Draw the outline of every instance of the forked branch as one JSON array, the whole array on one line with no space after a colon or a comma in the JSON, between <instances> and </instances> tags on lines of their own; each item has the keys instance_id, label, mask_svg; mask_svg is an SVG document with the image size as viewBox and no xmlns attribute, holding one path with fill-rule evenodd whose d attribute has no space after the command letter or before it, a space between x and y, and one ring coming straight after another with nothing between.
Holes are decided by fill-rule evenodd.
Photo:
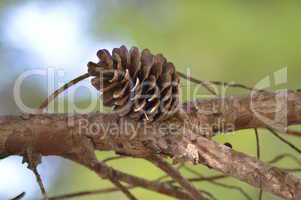
<instances>
[{"instance_id":1,"label":"forked branch","mask_svg":"<svg viewBox=\"0 0 301 200\"><path fill-rule=\"evenodd\" d=\"M263 190L289 200L301 200L301 180L295 176L261 161L210 140L214 135L248 128L267 128L266 121L274 122L267 127L277 130L282 129L285 135L288 125L301 124L301 91L292 91L285 94L281 92L272 94L264 92L255 93L245 97L228 97L224 99L213 99L191 102L183 105L180 114L164 122L142 123L119 117L115 114L105 114L99 113L71 116L64 114L53 115L47 114L29 116L25 118L21 116L9 116L0 118L0 155L22 155L30 146L43 156L52 155L62 156L80 163L98 174L103 178L117 177L117 180L130 186L141 187L181 199L194 199L182 190L165 183L150 181L123 173L109 167L101 162L96 162L92 154L96 150L112 150L122 155L147 159L152 155L171 157L175 162L190 161L195 164L205 165L224 174L238 179ZM285 116L287 120L283 124L283 118L273 118L278 112ZM232 124L232 129L228 129L223 126L217 126L218 122L226 124ZM287 109L282 110L285 105Z\"/></svg>"}]
</instances>

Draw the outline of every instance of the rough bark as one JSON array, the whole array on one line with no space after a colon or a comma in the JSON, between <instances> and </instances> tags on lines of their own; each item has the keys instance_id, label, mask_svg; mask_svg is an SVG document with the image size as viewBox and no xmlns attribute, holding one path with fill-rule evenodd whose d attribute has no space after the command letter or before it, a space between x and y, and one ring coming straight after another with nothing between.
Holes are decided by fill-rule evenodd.
<instances>
[{"instance_id":1,"label":"rough bark","mask_svg":"<svg viewBox=\"0 0 301 200\"><path fill-rule=\"evenodd\" d=\"M301 199L301 180L277 168L271 166L245 154L232 150L209 139L219 133L225 133L231 131L250 128L272 128L286 132L287 126L295 124L301 124L301 91L289 91L288 93L282 92L275 93L257 92L252 95L244 97L230 97L196 101L184 104L179 114L165 122L142 123L119 117L115 114L94 113L81 115L55 114L28 115L16 116L4 116L0 118L0 154L9 155L23 155L27 148L32 148L37 152L43 155L56 155L71 159L97 171L90 162L95 161L94 150L112 150L120 154L136 157L147 158L151 155L169 156L176 161L190 161L196 164L204 164L214 169L257 187L261 185L264 191L270 192L285 199L296 200Z\"/></svg>"}]
</instances>

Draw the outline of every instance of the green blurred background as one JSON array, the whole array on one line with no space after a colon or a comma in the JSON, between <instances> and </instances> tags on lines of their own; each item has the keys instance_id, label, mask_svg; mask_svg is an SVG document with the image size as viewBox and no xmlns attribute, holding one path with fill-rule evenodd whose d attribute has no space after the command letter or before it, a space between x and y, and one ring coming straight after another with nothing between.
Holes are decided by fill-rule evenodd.
<instances>
[{"instance_id":1,"label":"green blurred background","mask_svg":"<svg viewBox=\"0 0 301 200\"><path fill-rule=\"evenodd\" d=\"M20 113L20 109L16 106L12 93L14 81L22 72L32 69L46 69L50 67L63 71L64 75L59 77L60 83L65 82L85 71L87 61L95 59L96 49L118 47L123 44L143 48L148 48L155 53L162 53L177 66L178 70L184 72L188 69L198 79L237 82L253 86L265 77L271 77L271 86L267 89L300 88L301 61L300 57L301 37L301 5L299 1L240 1L236 0L222 1L190 1L170 0L136 1L132 0L94 1L34 1L0 0L0 85L0 111L2 115ZM110 186L109 182L101 180L94 174L80 166L57 158L44 158L45 162L39 167L51 195L55 195L85 190L105 188ZM25 166L17 167L20 163L20 158L10 158L0 161L0 199L6 199L21 191L28 191L27 199L38 199L40 195L33 177ZM150 179L154 179L164 174L145 161L137 159L125 159L110 162L110 164L120 170ZM22 86L22 96L27 106L36 107L47 95L47 79L43 77L33 77ZM241 151L256 156L255 136L252 129L213 138L221 143L230 142L235 150ZM268 161L277 155L287 152L294 154L300 159L294 152L266 131L260 129L260 139L262 150L262 160ZM239 192L216 186L209 183L198 183L199 188L209 191L219 199L245 199ZM91 95L84 88L71 89L77 99L74 103L79 107L84 107L91 99L96 102L97 94ZM157 199L172 199L141 189L134 189L133 193L140 199L150 200ZM236 180L229 178L221 182L242 187L256 200L258 190ZM80 200L113 199L126 199L121 193L75 198ZM287 83L279 85L273 83L273 73L283 69L287 70ZM196 86L182 82L184 101L192 98L186 94ZM199 166L193 168L206 176L218 173L204 167ZM297 167L296 163L286 159L277 166L292 168ZM227 90L227 95L240 95L247 92L240 90ZM111 152L98 152L99 158L103 159L115 154ZM299 147L300 140L293 138L287 138ZM264 193L264 199L279 199L271 195ZM59 105L69 102L62 97L58 99ZM186 176L193 176L189 172L182 171ZM86 87L90 83L86 81L81 85ZM199 94L207 94L205 90L200 90Z\"/></svg>"}]
</instances>

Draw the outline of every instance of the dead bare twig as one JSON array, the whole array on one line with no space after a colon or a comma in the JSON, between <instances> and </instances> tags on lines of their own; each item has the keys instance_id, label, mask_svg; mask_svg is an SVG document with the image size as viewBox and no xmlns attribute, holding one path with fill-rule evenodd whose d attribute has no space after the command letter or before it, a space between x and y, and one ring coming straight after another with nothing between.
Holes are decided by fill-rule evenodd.
<instances>
[{"instance_id":1,"label":"dead bare twig","mask_svg":"<svg viewBox=\"0 0 301 200\"><path fill-rule=\"evenodd\" d=\"M43 196L43 200L48 200L48 195L43 183L42 179L37 169L38 164L42 163L41 162L41 156L40 154L35 152L32 147L28 147L26 150L25 154L23 157L23 162L27 162L28 164L28 169L29 169L33 172L35 176L40 189Z\"/></svg>"},{"instance_id":2,"label":"dead bare twig","mask_svg":"<svg viewBox=\"0 0 301 200\"><path fill-rule=\"evenodd\" d=\"M268 161L269 164L273 164L278 162L286 158L289 158L296 162L297 164L301 166L301 160L300 160L295 156L291 154L287 153L283 153L285 154L281 154L273 158L272 160Z\"/></svg>"},{"instance_id":3,"label":"dead bare twig","mask_svg":"<svg viewBox=\"0 0 301 200\"><path fill-rule=\"evenodd\" d=\"M49 196L49 200L63 200L67 199L76 198L84 196L97 195L109 193L115 192L119 192L120 190L119 188L113 187L114 188L110 188L95 190L89 190L77 192L66 194L50 197ZM128 187L127 189L132 189Z\"/></svg>"},{"instance_id":4,"label":"dead bare twig","mask_svg":"<svg viewBox=\"0 0 301 200\"><path fill-rule=\"evenodd\" d=\"M193 200L188 194L180 190L165 183L162 183L154 181L149 181L145 179L137 177L136 176L127 174L118 170L112 168L100 162L97 162L92 164L82 163L84 165L93 171L101 177L104 178L114 177L115 179L126 183L132 187L140 187L173 197L178 199L182 199Z\"/></svg>"},{"instance_id":5,"label":"dead bare twig","mask_svg":"<svg viewBox=\"0 0 301 200\"><path fill-rule=\"evenodd\" d=\"M165 179L169 178L171 177L167 174L164 175L156 179L155 180L155 181L159 181L160 182L164 180ZM180 163L176 168L179 172L180 170L184 165L184 163Z\"/></svg>"},{"instance_id":6,"label":"dead bare twig","mask_svg":"<svg viewBox=\"0 0 301 200\"><path fill-rule=\"evenodd\" d=\"M200 84L208 91L212 94L214 95L218 95L217 94L214 90L214 89L211 88L210 83L209 83L205 81L199 80L195 78L189 76L183 73L178 71L177 74L181 77L195 83Z\"/></svg>"},{"instance_id":7,"label":"dead bare twig","mask_svg":"<svg viewBox=\"0 0 301 200\"><path fill-rule=\"evenodd\" d=\"M205 199L199 191L185 178L174 168L160 157L155 155L152 155L146 158L155 165L166 173L177 182L191 195L193 199L198 200Z\"/></svg>"},{"instance_id":8,"label":"dead bare twig","mask_svg":"<svg viewBox=\"0 0 301 200\"><path fill-rule=\"evenodd\" d=\"M15 197L9 200L20 200L24 197L26 193L24 192L21 193Z\"/></svg>"},{"instance_id":9,"label":"dead bare twig","mask_svg":"<svg viewBox=\"0 0 301 200\"><path fill-rule=\"evenodd\" d=\"M294 150L300 154L301 154L301 149L300 149L296 146L284 138L278 134L277 135L276 131L270 128L267 128L274 136L286 144Z\"/></svg>"},{"instance_id":10,"label":"dead bare twig","mask_svg":"<svg viewBox=\"0 0 301 200\"><path fill-rule=\"evenodd\" d=\"M260 159L261 153L260 148L260 144L258 130L256 127L254 130L255 131L256 143L256 156L259 161ZM260 187L259 191L258 200L262 200L263 192L261 185L261 184L260 182Z\"/></svg>"},{"instance_id":11,"label":"dead bare twig","mask_svg":"<svg viewBox=\"0 0 301 200\"><path fill-rule=\"evenodd\" d=\"M120 159L127 158L124 156L113 156L115 157L110 157L102 160L102 162L106 163L112 161L119 160Z\"/></svg>"},{"instance_id":12,"label":"dead bare twig","mask_svg":"<svg viewBox=\"0 0 301 200\"><path fill-rule=\"evenodd\" d=\"M97 195L121 191L118 188L114 187L112 188L101 189L95 190L89 190L85 191L77 192L66 194L50 197L49 200L61 200L80 197L82 196ZM228 176L220 175L217 175L213 176L205 177L199 178L201 177L193 178L188 178L189 181L194 182L198 182L223 179L226 178L228 178ZM175 183L175 180L169 180L161 183L167 184L171 184ZM131 187L127 187L128 190L135 188L134 186L129 186ZM207 191L200 191L203 193L208 195L209 196L206 192ZM158 182L157 178L156 181L157 182ZM183 166L182 164L181 166Z\"/></svg>"},{"instance_id":13,"label":"dead bare twig","mask_svg":"<svg viewBox=\"0 0 301 200\"><path fill-rule=\"evenodd\" d=\"M109 178L114 185L123 193L124 193L126 197L130 200L137 200L137 198L124 186L117 180L114 178L111 177Z\"/></svg>"},{"instance_id":14,"label":"dead bare twig","mask_svg":"<svg viewBox=\"0 0 301 200\"><path fill-rule=\"evenodd\" d=\"M87 73L84 74L79 76L65 84L60 88L55 91L48 97L42 103L39 108L40 112L48 106L50 102L54 100L57 96L72 86L83 80L84 80L91 76Z\"/></svg>"},{"instance_id":15,"label":"dead bare twig","mask_svg":"<svg viewBox=\"0 0 301 200\"><path fill-rule=\"evenodd\" d=\"M236 190L240 192L247 200L252 200L252 199L241 187L235 186L229 184L225 184L215 181L217 180L211 179L209 180L207 180L207 182L218 186L230 189ZM184 169L193 174L199 178L204 178L204 176L200 173L197 171L190 168L186 166L185 165Z\"/></svg>"}]
</instances>

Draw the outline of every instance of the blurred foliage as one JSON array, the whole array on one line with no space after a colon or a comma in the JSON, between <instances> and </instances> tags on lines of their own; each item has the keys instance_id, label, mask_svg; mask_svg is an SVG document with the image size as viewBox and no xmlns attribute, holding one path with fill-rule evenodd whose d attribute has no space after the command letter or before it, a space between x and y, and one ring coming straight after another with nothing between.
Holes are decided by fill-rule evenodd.
<instances>
[{"instance_id":1,"label":"blurred foliage","mask_svg":"<svg viewBox=\"0 0 301 200\"><path fill-rule=\"evenodd\" d=\"M286 66L288 71L288 83L281 85L272 85L271 89L290 88L300 88L301 59L299 53L301 45L301 28L300 24L301 14L301 5L299 1L244 1L240 0L220 1L203 1L197 0L183 1L179 0L153 1L124 0L114 1L89 1L81 1L81 3L90 5L92 17L86 22L90 27L90 31L87 37L91 37L105 41L118 41L129 46L136 45L142 48L148 48L154 53L161 52L174 62L178 70L185 72L189 68L194 77L207 80L233 81L252 86L262 79ZM82 167L72 163L68 168L72 168L72 172L63 169L57 182L52 188L49 194L60 194L68 192L108 187L111 185L106 181L100 181L98 177ZM243 130L234 134L220 135L213 139L221 143L230 142L234 149L255 156L256 150L254 130ZM145 161L137 159L123 159L111 162L111 165L123 171L150 179L154 179L164 174ZM259 129L262 153L262 160L267 161L279 154L286 152L295 153L266 131ZM239 193L212 185L208 183L197 183L199 187L212 193L219 199L244 199ZM140 189L133 189L134 193L138 199L171 199L151 192ZM255 200L259 191L239 181L230 178L222 182L243 187ZM77 198L81 200L112 199L126 199L120 192L101 196ZM187 91L194 89L194 85L182 82L184 99L188 99ZM198 166L193 168L207 176L215 173L204 167ZM1 10L14 5L9 1L0 1ZM103 159L114 154L111 152L99 152L99 158ZM293 168L298 166L288 161L284 161L280 165ZM228 95L246 93L243 91L229 90ZM264 199L272 200L277 198L269 194L264 194ZM300 142L294 138L288 138L294 143L300 146ZM202 89L199 94L206 94ZM14 1L19 5L22 1ZM0 70L8 70L2 66ZM0 52L6 50L0 47ZM192 175L183 171L187 176ZM33 97L32 93L26 95Z\"/></svg>"}]
</instances>

